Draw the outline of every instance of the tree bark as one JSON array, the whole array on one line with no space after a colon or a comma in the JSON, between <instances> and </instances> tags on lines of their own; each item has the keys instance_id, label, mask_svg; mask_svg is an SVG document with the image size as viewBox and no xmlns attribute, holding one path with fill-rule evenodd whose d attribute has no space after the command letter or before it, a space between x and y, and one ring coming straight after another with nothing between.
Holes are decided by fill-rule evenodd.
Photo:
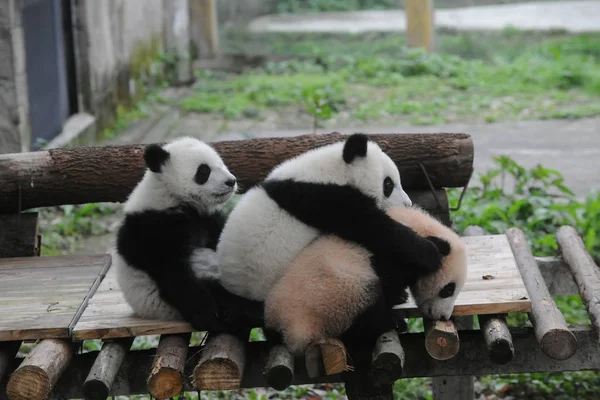
<instances>
[{"instance_id":1,"label":"tree bark","mask_svg":"<svg viewBox=\"0 0 600 400\"><path fill-rule=\"evenodd\" d=\"M4 155L0 155L0 212L17 213L19 206L19 196L21 196L21 211L37 207L98 202L123 202L143 176L145 169L143 154L146 145L110 146L63 148L37 152ZM434 188L466 186L473 172L473 145L471 137L465 134L376 134L371 136L394 161L400 169L402 184L405 189L429 189L429 183L418 163L422 163ZM313 148L343 140L345 136L337 133L314 135L306 135L288 138L258 138L240 141L224 141L211 143L237 178L242 192L264 179L274 166L287 159Z\"/></svg>"}]
</instances>

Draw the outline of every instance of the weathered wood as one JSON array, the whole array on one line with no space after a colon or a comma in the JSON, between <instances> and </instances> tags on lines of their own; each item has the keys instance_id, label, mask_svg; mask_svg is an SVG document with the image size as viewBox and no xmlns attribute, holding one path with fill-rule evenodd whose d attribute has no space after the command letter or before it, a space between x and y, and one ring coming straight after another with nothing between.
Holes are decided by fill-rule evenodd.
<instances>
[{"instance_id":1,"label":"weathered wood","mask_svg":"<svg viewBox=\"0 0 600 400\"><path fill-rule=\"evenodd\" d=\"M460 348L460 342L457 330L453 322L451 321L431 321L427 319L424 319L425 331L425 346L428 353L431 357L437 360L447 360L455 356L458 352Z\"/></svg>"},{"instance_id":2,"label":"weathered wood","mask_svg":"<svg viewBox=\"0 0 600 400\"><path fill-rule=\"evenodd\" d=\"M557 360L565 360L573 356L577 350L578 346L576 338L566 325L566 321L550 295L545 283L529 247L527 239L521 230L517 228L512 228L505 232L514 254L531 302L531 312L529 316L533 325L539 344L546 355Z\"/></svg>"},{"instance_id":3,"label":"weathered wood","mask_svg":"<svg viewBox=\"0 0 600 400\"><path fill-rule=\"evenodd\" d=\"M513 362L502 365L492 362L489 358L486 345L479 330L461 331L461 350L454 358L444 361L437 361L429 357L423 345L424 333L401 334L405 356L403 378L450 376L480 376L498 374L575 371L600 369L600 357L593 356L599 354L595 331L589 326L584 327L574 327L572 331L580 346L580 350L572 358L559 362L548 357L541 351L532 328L510 328L516 353ZM131 395L147 393L147 372L150 368L156 349L131 351L127 354L125 362L113 385L110 395ZM98 353L94 351L76 356L65 372L55 389L56 393L68 398L79 398L83 396L82 385L87 375L80 371L89 371ZM269 347L266 342L250 342L248 346L248 363L240 387L244 388L263 387L269 386L263 371L268 355ZM305 360L301 357L295 359L295 373L292 385L339 382L344 378L340 375L324 376L311 380L302 366ZM202 356L201 347L190 347L188 352L191 356L184 373L186 391L195 390L191 378L196 361ZM23 359L18 358L16 364Z\"/></svg>"},{"instance_id":4,"label":"weathered wood","mask_svg":"<svg viewBox=\"0 0 600 400\"><path fill-rule=\"evenodd\" d=\"M66 368L74 354L74 344L68 341L56 339L44 339L35 347L11 376L7 385L7 393L10 400L43 400L46 398L61 375Z\"/></svg>"},{"instance_id":5,"label":"weathered wood","mask_svg":"<svg viewBox=\"0 0 600 400\"><path fill-rule=\"evenodd\" d=\"M512 312L528 312L532 309L523 280L516 263L514 255L505 235L488 235L486 236L460 237L467 247L468 257L468 271L465 285L457 297L452 316L486 314L500 314ZM422 314L411 297L407 303L394 306L394 309L404 310L410 317L422 317Z\"/></svg>"},{"instance_id":6,"label":"weathered wood","mask_svg":"<svg viewBox=\"0 0 600 400\"><path fill-rule=\"evenodd\" d=\"M0 302L1 306L0 319L0 341L51 338L69 338L71 328L75 322L99 275L107 269L110 259L108 255L91 256L24 257L0 259Z\"/></svg>"},{"instance_id":7,"label":"weathered wood","mask_svg":"<svg viewBox=\"0 0 600 400\"><path fill-rule=\"evenodd\" d=\"M373 358L372 363L373 373L377 381L381 384L393 384L396 380L401 378L405 359L405 355L397 331L391 331L385 333L378 338L373 353Z\"/></svg>"},{"instance_id":8,"label":"weathered wood","mask_svg":"<svg viewBox=\"0 0 600 400\"><path fill-rule=\"evenodd\" d=\"M568 226L563 226L556 232L556 237L559 247L564 259L567 263L579 288L579 292L583 301L586 306L592 324L598 333L600 339L600 279L598 275L598 267L587 250L583 241L576 230L572 227Z\"/></svg>"},{"instance_id":9,"label":"weathered wood","mask_svg":"<svg viewBox=\"0 0 600 400\"><path fill-rule=\"evenodd\" d=\"M563 296L578 295L579 291L569 267L561 257L535 257L535 258L548 289L552 296Z\"/></svg>"},{"instance_id":10,"label":"weathered wood","mask_svg":"<svg viewBox=\"0 0 600 400\"><path fill-rule=\"evenodd\" d=\"M185 84L193 81L190 33L190 9L188 0L171 0L163 3L164 19L164 34L165 46L167 50L174 58L176 66L175 81L171 84Z\"/></svg>"},{"instance_id":11,"label":"weathered wood","mask_svg":"<svg viewBox=\"0 0 600 400\"><path fill-rule=\"evenodd\" d=\"M0 382L3 380L4 376L9 369L12 364L13 360L19 349L21 342L19 341L12 341L10 342L0 342Z\"/></svg>"},{"instance_id":12,"label":"weathered wood","mask_svg":"<svg viewBox=\"0 0 600 400\"><path fill-rule=\"evenodd\" d=\"M133 342L133 337L116 340L112 342L105 342L102 347L83 385L83 392L86 400L103 400L108 397L114 381L118 373Z\"/></svg>"},{"instance_id":13,"label":"weathered wood","mask_svg":"<svg viewBox=\"0 0 600 400\"><path fill-rule=\"evenodd\" d=\"M125 200L144 173L143 151L146 145L134 145L63 148L37 152L0 155L0 212L16 212L20 184L23 210L36 207L97 202L121 202ZM412 189L429 189L429 185L417 163L422 162L435 188L465 186L471 177L473 169L473 143L469 134L374 134L370 135L397 164L402 175L403 188ZM347 136L333 133L282 138L257 138L240 141L224 141L211 143L221 155L231 171L237 178L243 192L265 177L276 164L313 148L342 140Z\"/></svg>"},{"instance_id":14,"label":"weathered wood","mask_svg":"<svg viewBox=\"0 0 600 400\"><path fill-rule=\"evenodd\" d=\"M190 19L192 43L196 51L197 58L202 59L212 59L219 55L219 37L217 11L216 0L189 0L190 8Z\"/></svg>"},{"instance_id":15,"label":"weathered wood","mask_svg":"<svg viewBox=\"0 0 600 400\"><path fill-rule=\"evenodd\" d=\"M195 387L199 390L235 390L239 388L244 370L245 358L245 354L244 343L238 338L229 334L224 333L216 336L209 340L204 349L201 357L193 373Z\"/></svg>"},{"instance_id":16,"label":"weathered wood","mask_svg":"<svg viewBox=\"0 0 600 400\"><path fill-rule=\"evenodd\" d=\"M429 51L433 51L435 30L434 25L434 0L406 0L405 5L407 33L407 43L408 47L416 47L423 48Z\"/></svg>"},{"instance_id":17,"label":"weathered wood","mask_svg":"<svg viewBox=\"0 0 600 400\"><path fill-rule=\"evenodd\" d=\"M0 225L3 229L0 229L0 258L17 257L26 257L39 256L40 250L38 236L38 212L32 212L18 214L15 208L15 214L0 214Z\"/></svg>"},{"instance_id":18,"label":"weathered wood","mask_svg":"<svg viewBox=\"0 0 600 400\"><path fill-rule=\"evenodd\" d=\"M319 374L323 373L327 375L332 375L340 373L348 369L347 360L347 353L345 345L339 339L333 338L326 338L310 343L305 352L307 361L306 367L311 377L315 377Z\"/></svg>"},{"instance_id":19,"label":"weathered wood","mask_svg":"<svg viewBox=\"0 0 600 400\"><path fill-rule=\"evenodd\" d=\"M183 374L187 353L189 347L190 333L166 335L161 336L154 361L148 379L148 389L150 394L159 400L171 398L179 394L183 389Z\"/></svg>"},{"instance_id":20,"label":"weathered wood","mask_svg":"<svg viewBox=\"0 0 600 400\"><path fill-rule=\"evenodd\" d=\"M514 356L514 348L511 335L504 316L502 315L480 315L478 317L480 328L484 337L490 359L497 364L505 364L510 362Z\"/></svg>"},{"instance_id":21,"label":"weathered wood","mask_svg":"<svg viewBox=\"0 0 600 400\"><path fill-rule=\"evenodd\" d=\"M293 356L284 345L275 345L269 352L268 359L265 368L266 379L269 386L276 390L281 391L290 386L294 376L294 358Z\"/></svg>"}]
</instances>

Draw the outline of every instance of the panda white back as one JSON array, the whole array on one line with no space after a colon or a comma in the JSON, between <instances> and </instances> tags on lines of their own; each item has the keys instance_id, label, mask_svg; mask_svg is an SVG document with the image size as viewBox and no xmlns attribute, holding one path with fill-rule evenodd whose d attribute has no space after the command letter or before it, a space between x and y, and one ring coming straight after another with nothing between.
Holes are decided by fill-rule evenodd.
<instances>
[{"instance_id":1,"label":"panda white back","mask_svg":"<svg viewBox=\"0 0 600 400\"><path fill-rule=\"evenodd\" d=\"M298 186L302 182L316 184L317 188L329 186L344 186L375 201L373 206L382 210L393 205L412 205L411 201L402 188L399 171L394 163L380 148L376 143L367 140L366 135L357 134L349 136L347 140L311 150L280 164L268 175L263 184L250 189L241 199L231 213L221 235L217 251L221 282L231 292L250 299L263 301L284 270L298 253L320 234L321 230L302 221L282 207L265 188L265 184L281 182L289 184L283 191L283 197L290 193L290 202L296 202L292 193L308 195L309 201L299 200L297 206L305 208L309 211L319 206L320 193L312 200L310 191ZM359 230L363 228L359 223L353 230ZM360 205L354 208L359 211L365 211ZM338 221L331 221L332 225L336 225ZM337 198L338 203L344 199Z\"/></svg>"}]
</instances>

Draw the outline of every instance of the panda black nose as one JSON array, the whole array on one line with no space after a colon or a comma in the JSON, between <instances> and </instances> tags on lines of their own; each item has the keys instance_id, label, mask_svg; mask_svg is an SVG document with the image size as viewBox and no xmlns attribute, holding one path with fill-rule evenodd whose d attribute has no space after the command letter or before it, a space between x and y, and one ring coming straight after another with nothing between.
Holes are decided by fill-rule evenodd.
<instances>
[{"instance_id":1,"label":"panda black nose","mask_svg":"<svg viewBox=\"0 0 600 400\"><path fill-rule=\"evenodd\" d=\"M225 180L225 185L229 187L233 187L236 183L236 179L231 179L226 181Z\"/></svg>"}]
</instances>

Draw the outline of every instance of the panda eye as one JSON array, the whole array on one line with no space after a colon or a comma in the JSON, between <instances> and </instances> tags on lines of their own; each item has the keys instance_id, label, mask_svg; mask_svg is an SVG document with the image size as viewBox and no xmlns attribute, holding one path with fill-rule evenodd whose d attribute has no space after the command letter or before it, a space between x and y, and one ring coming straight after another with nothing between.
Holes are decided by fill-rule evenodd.
<instances>
[{"instance_id":1,"label":"panda eye","mask_svg":"<svg viewBox=\"0 0 600 400\"><path fill-rule=\"evenodd\" d=\"M446 298L450 297L454 294L456 286L454 282L451 282L446 285L440 290L439 294L438 294L440 298Z\"/></svg>"},{"instance_id":2,"label":"panda eye","mask_svg":"<svg viewBox=\"0 0 600 400\"><path fill-rule=\"evenodd\" d=\"M394 185L395 186L393 181L390 177L386 177L383 182L383 192L385 197L390 197L394 189Z\"/></svg>"},{"instance_id":3,"label":"panda eye","mask_svg":"<svg viewBox=\"0 0 600 400\"><path fill-rule=\"evenodd\" d=\"M201 164L198 168L194 178L195 182L201 185L205 184L207 182L210 175L211 171L210 167L206 164Z\"/></svg>"}]
</instances>

